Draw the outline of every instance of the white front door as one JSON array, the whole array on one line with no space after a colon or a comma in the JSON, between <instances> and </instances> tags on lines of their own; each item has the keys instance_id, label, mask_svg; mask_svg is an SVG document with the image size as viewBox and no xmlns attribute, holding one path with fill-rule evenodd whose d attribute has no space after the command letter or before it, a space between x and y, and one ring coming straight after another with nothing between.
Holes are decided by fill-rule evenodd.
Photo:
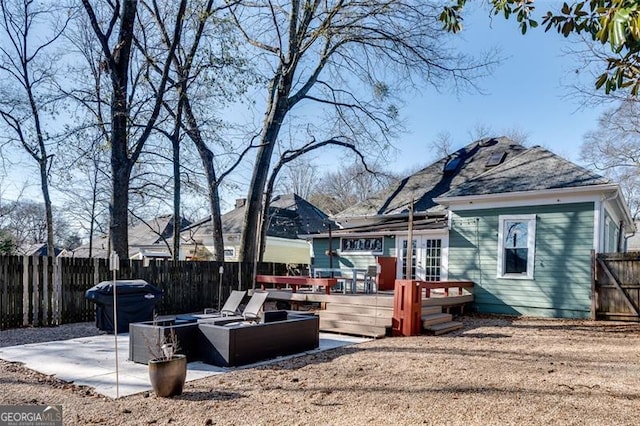
<instances>
[{"instance_id":1,"label":"white front door","mask_svg":"<svg viewBox=\"0 0 640 426\"><path fill-rule=\"evenodd\" d=\"M413 236L413 253L410 271L406 270L408 265L407 258L407 239L402 237L398 238L399 247L397 247L399 255L398 258L398 277L402 279L409 279L425 281L439 281L444 279L442 270L444 249L443 238L428 236Z\"/></svg>"}]
</instances>

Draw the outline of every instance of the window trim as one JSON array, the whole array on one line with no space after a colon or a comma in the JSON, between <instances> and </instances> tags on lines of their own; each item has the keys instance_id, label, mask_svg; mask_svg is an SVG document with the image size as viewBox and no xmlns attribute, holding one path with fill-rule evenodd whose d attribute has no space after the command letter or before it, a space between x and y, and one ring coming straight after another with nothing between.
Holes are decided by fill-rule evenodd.
<instances>
[{"instance_id":1,"label":"window trim","mask_svg":"<svg viewBox=\"0 0 640 426\"><path fill-rule=\"evenodd\" d=\"M498 245L497 278L508 279L534 279L535 252L536 228L537 217L534 213L527 215L499 215ZM504 255L505 251L504 242L504 225L506 221L513 221L528 222L527 227L527 274L504 273Z\"/></svg>"}]
</instances>

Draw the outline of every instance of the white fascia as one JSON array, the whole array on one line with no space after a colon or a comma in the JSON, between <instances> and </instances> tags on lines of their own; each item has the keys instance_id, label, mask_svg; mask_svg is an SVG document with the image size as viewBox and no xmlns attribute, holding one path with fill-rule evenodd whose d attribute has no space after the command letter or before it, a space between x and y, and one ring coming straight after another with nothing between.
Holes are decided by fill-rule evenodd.
<instances>
[{"instance_id":1,"label":"white fascia","mask_svg":"<svg viewBox=\"0 0 640 426\"><path fill-rule=\"evenodd\" d=\"M519 207L537 205L570 204L584 202L597 202L601 200L603 195L607 196L615 194L618 190L618 185L597 185L585 187L581 187L532 191L525 191L495 194L453 197L449 197L435 198L434 201L448 208L452 211L459 211L493 208Z\"/></svg>"}]
</instances>

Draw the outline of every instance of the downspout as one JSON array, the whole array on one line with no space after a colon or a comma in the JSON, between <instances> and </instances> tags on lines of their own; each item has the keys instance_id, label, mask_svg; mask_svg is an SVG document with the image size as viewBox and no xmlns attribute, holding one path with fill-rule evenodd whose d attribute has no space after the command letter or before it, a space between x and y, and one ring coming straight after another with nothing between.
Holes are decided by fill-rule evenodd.
<instances>
[{"instance_id":1,"label":"downspout","mask_svg":"<svg viewBox=\"0 0 640 426\"><path fill-rule=\"evenodd\" d=\"M628 239L636 235L637 231L635 224L635 220L634 223L633 231L624 235L625 245L625 253L628 249Z\"/></svg>"},{"instance_id":2,"label":"downspout","mask_svg":"<svg viewBox=\"0 0 640 426\"><path fill-rule=\"evenodd\" d=\"M617 252L619 253L623 252L622 247L623 234L624 226L624 221L622 220L620 220L618 231L619 231L617 241Z\"/></svg>"}]
</instances>

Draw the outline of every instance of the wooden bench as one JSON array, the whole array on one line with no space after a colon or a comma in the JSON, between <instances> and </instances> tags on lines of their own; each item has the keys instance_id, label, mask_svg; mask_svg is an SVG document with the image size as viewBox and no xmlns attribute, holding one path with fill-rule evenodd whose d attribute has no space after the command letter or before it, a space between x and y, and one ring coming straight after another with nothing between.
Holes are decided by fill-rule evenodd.
<instances>
[{"instance_id":1,"label":"wooden bench","mask_svg":"<svg viewBox=\"0 0 640 426\"><path fill-rule=\"evenodd\" d=\"M327 295L331 293L331 288L337 284L337 278L315 278L300 276L283 276L261 275L256 275L256 283L260 285L262 290L266 290L266 284L270 284L279 289L285 286L291 286L292 292L296 293L298 287L305 286L313 286L324 287Z\"/></svg>"},{"instance_id":2,"label":"wooden bench","mask_svg":"<svg viewBox=\"0 0 640 426\"><path fill-rule=\"evenodd\" d=\"M426 295L424 296L428 298L431 296L430 292L434 289L444 289L445 296L450 296L449 291L450 288L458 288L458 295L463 295L463 288L472 289L475 284L471 281L422 281L421 284L421 288L425 289Z\"/></svg>"}]
</instances>

